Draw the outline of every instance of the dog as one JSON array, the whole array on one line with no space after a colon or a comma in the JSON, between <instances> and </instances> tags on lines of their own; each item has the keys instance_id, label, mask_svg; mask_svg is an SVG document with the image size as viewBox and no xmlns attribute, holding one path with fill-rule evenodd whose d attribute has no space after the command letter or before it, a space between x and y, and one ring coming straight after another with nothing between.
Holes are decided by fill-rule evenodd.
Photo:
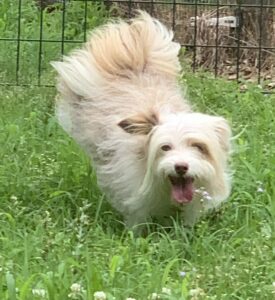
<instances>
[{"instance_id":1,"label":"dog","mask_svg":"<svg viewBox=\"0 0 275 300\"><path fill-rule=\"evenodd\" d=\"M111 22L92 31L89 40L82 49L77 50L60 62L51 63L58 73L58 93L56 105L57 116L60 124L88 153L96 170L98 183L100 187L113 207L122 214L128 227L146 222L153 217L173 216L179 212L185 224L192 225L198 220L202 213L219 206L230 195L230 179L228 163L231 149L231 130L227 121L222 117L193 112L192 107L186 99L177 79L181 69L178 56L180 45L173 41L173 32L169 30L160 22L144 12L139 12L138 16L127 22L123 21Z\"/></svg>"}]
</instances>

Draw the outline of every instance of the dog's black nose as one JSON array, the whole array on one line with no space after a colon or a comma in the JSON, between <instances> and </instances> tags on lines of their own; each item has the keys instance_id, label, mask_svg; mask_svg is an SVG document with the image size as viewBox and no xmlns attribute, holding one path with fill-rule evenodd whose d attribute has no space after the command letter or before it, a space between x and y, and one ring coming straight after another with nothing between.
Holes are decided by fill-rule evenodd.
<instances>
[{"instance_id":1,"label":"dog's black nose","mask_svg":"<svg viewBox=\"0 0 275 300\"><path fill-rule=\"evenodd\" d=\"M186 174L187 170L188 172L189 167L187 163L182 163L180 164L176 164L175 166L175 170L178 175L182 175Z\"/></svg>"}]
</instances>

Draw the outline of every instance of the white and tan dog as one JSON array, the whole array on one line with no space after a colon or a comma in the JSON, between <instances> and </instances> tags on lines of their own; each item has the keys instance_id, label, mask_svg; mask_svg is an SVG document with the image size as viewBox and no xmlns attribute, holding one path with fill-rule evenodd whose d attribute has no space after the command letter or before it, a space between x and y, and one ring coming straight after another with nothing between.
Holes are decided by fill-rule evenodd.
<instances>
[{"instance_id":1,"label":"white and tan dog","mask_svg":"<svg viewBox=\"0 0 275 300\"><path fill-rule=\"evenodd\" d=\"M185 223L194 224L201 212L216 207L227 198L230 192L230 182L227 170L227 161L229 157L231 130L224 118L193 112L180 90L177 79L180 68L178 57L180 45L172 41L174 34L158 21L152 18L144 12L140 12L139 16L128 23L121 21L117 23L110 23L93 31L89 41L83 48L64 58L64 62L54 62L53 65L59 74L57 113L60 124L89 154L97 171L98 183L107 196L110 202L124 217L129 227L146 221L152 216L169 216L181 209ZM202 194L207 195L207 201L201 201Z\"/></svg>"}]
</instances>

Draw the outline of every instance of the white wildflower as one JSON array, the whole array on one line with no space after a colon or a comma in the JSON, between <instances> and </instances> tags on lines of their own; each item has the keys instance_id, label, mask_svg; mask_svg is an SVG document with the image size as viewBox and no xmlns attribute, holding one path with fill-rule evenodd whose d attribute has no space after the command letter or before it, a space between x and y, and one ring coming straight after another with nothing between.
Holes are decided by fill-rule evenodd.
<instances>
[{"instance_id":1,"label":"white wildflower","mask_svg":"<svg viewBox=\"0 0 275 300\"><path fill-rule=\"evenodd\" d=\"M11 201L17 201L18 198L14 195L13 194L10 198Z\"/></svg>"},{"instance_id":2,"label":"white wildflower","mask_svg":"<svg viewBox=\"0 0 275 300\"><path fill-rule=\"evenodd\" d=\"M45 298L46 296L46 290L44 289L32 289L32 293L34 297L35 296L42 298Z\"/></svg>"},{"instance_id":3,"label":"white wildflower","mask_svg":"<svg viewBox=\"0 0 275 300\"><path fill-rule=\"evenodd\" d=\"M195 288L197 289L192 289L189 291L189 295L192 297L196 297L201 296L205 294L203 290L204 289L199 288Z\"/></svg>"},{"instance_id":4,"label":"white wildflower","mask_svg":"<svg viewBox=\"0 0 275 300\"><path fill-rule=\"evenodd\" d=\"M130 298L126 298L126 300L137 300L134 298L128 297Z\"/></svg>"},{"instance_id":5,"label":"white wildflower","mask_svg":"<svg viewBox=\"0 0 275 300\"><path fill-rule=\"evenodd\" d=\"M200 202L204 202L204 200L208 200L209 201L213 199L210 194L206 191L204 187L200 187L200 188L195 190L195 192L201 195L202 197L202 199L200 199Z\"/></svg>"},{"instance_id":6,"label":"white wildflower","mask_svg":"<svg viewBox=\"0 0 275 300\"><path fill-rule=\"evenodd\" d=\"M272 281L272 285L275 289L275 280L273 283Z\"/></svg>"},{"instance_id":7,"label":"white wildflower","mask_svg":"<svg viewBox=\"0 0 275 300\"><path fill-rule=\"evenodd\" d=\"M208 192L206 191L204 191L203 190L202 195L205 200L212 200L212 198Z\"/></svg>"},{"instance_id":8,"label":"white wildflower","mask_svg":"<svg viewBox=\"0 0 275 300\"><path fill-rule=\"evenodd\" d=\"M78 283L73 283L70 288L71 289L71 293L68 296L68 297L73 299L77 299L79 295L85 291L83 287Z\"/></svg>"},{"instance_id":9,"label":"white wildflower","mask_svg":"<svg viewBox=\"0 0 275 300\"><path fill-rule=\"evenodd\" d=\"M264 191L264 190L260 185L257 189L258 194L259 193L263 193Z\"/></svg>"},{"instance_id":10,"label":"white wildflower","mask_svg":"<svg viewBox=\"0 0 275 300\"><path fill-rule=\"evenodd\" d=\"M84 214L86 213L81 213L80 218L80 222L85 225L89 225L89 219L88 215Z\"/></svg>"},{"instance_id":11,"label":"white wildflower","mask_svg":"<svg viewBox=\"0 0 275 300\"><path fill-rule=\"evenodd\" d=\"M263 184L264 183L260 181L256 181L257 186L258 184L257 192L259 193L263 193L264 191Z\"/></svg>"},{"instance_id":12,"label":"white wildflower","mask_svg":"<svg viewBox=\"0 0 275 300\"><path fill-rule=\"evenodd\" d=\"M186 272L182 271L180 271L179 274L180 277L185 277L186 276Z\"/></svg>"},{"instance_id":13,"label":"white wildflower","mask_svg":"<svg viewBox=\"0 0 275 300\"><path fill-rule=\"evenodd\" d=\"M171 295L171 289L164 287L162 289L162 293L164 294Z\"/></svg>"},{"instance_id":14,"label":"white wildflower","mask_svg":"<svg viewBox=\"0 0 275 300\"><path fill-rule=\"evenodd\" d=\"M160 297L157 293L153 293L147 298L150 300L155 300L160 299Z\"/></svg>"},{"instance_id":15,"label":"white wildflower","mask_svg":"<svg viewBox=\"0 0 275 300\"><path fill-rule=\"evenodd\" d=\"M50 215L50 212L46 210L45 213L46 217L45 215L44 222L47 223L51 223L52 221L52 219Z\"/></svg>"},{"instance_id":16,"label":"white wildflower","mask_svg":"<svg viewBox=\"0 0 275 300\"><path fill-rule=\"evenodd\" d=\"M106 292L100 291L98 291L94 293L94 300L106 300L107 298L107 297L105 293Z\"/></svg>"},{"instance_id":17,"label":"white wildflower","mask_svg":"<svg viewBox=\"0 0 275 300\"><path fill-rule=\"evenodd\" d=\"M83 289L81 285L77 283L73 283L70 288L73 293L80 293Z\"/></svg>"}]
</instances>

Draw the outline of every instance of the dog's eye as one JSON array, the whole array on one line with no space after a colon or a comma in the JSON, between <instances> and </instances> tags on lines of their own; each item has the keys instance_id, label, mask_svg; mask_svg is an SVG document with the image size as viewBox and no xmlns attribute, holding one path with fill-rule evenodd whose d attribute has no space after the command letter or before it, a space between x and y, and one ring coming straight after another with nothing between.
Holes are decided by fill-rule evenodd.
<instances>
[{"instance_id":1,"label":"dog's eye","mask_svg":"<svg viewBox=\"0 0 275 300\"><path fill-rule=\"evenodd\" d=\"M191 146L198 149L201 153L206 154L208 153L208 149L207 149L206 145L205 145L201 143L193 143Z\"/></svg>"},{"instance_id":2,"label":"dog's eye","mask_svg":"<svg viewBox=\"0 0 275 300\"><path fill-rule=\"evenodd\" d=\"M168 144L165 144L161 146L161 150L164 151L170 151L172 148L172 146Z\"/></svg>"}]
</instances>

